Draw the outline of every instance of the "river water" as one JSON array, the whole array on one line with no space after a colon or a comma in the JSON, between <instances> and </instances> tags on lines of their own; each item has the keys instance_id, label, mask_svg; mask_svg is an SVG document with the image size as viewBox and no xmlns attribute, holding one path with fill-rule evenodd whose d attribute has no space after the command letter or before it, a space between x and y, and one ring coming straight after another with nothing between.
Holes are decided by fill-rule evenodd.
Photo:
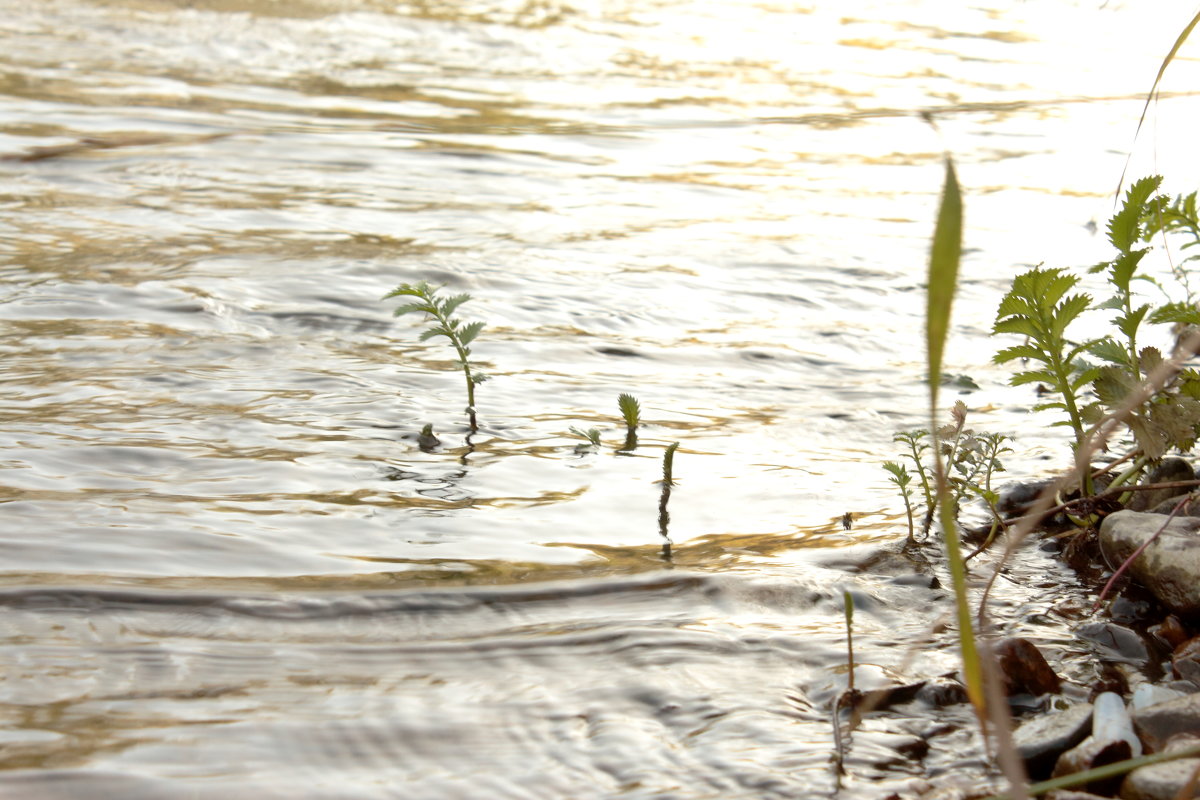
<instances>
[{"instance_id":1,"label":"river water","mask_svg":"<svg viewBox=\"0 0 1200 800\"><path fill-rule=\"evenodd\" d=\"M966 260L947 368L980 386L962 395L975 425L1015 437L1012 477L1048 474L1066 461L1065 440L989 360L994 307L1012 275L1029 264L1084 266L1105 257L1102 228L1128 152L1131 176L1163 170L1174 193L1200 185L1188 138L1196 62L1182 52L1135 143L1144 94L1189 13L1083 0L810 3L721 0L481 0L474 2L204 0L0 0L0 279L0 527L0 797L233 798L755 798L834 795L829 703L847 677L842 589L853 591L859 681L950 673L956 663L945 595L894 549L905 533L902 508L879 463L896 457L891 434L925 424L922 280L946 150L958 163L967 205ZM850 743L842 792L866 798L919 793L929 780L985 774L968 714L962 705L879 713ZM1031 546L998 584L994 613L1086 685L1085 649L1070 632L1081 589L1047 554ZM487 323L473 354L491 380L478 387L479 433L468 436L462 379L443 340L420 341L417 315L393 319L385 291L420 279L474 296L458 313ZM623 452L617 394L641 400L638 448ZM662 515L661 459L673 441L675 485ZM570 427L599 429L603 446L587 449ZM417 445L425 423L442 439L429 451Z\"/></svg>"}]
</instances>

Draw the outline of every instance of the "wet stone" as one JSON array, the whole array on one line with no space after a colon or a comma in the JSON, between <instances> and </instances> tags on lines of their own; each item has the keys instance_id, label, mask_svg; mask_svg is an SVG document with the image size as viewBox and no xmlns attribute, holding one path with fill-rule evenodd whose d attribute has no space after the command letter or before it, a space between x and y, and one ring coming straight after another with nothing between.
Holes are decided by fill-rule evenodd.
<instances>
[{"instance_id":1,"label":"wet stone","mask_svg":"<svg viewBox=\"0 0 1200 800\"><path fill-rule=\"evenodd\" d=\"M1061 681L1034 644L1022 638L1011 638L1003 641L995 648L1005 682L1006 692L1009 696L1026 693L1036 696L1060 691Z\"/></svg>"},{"instance_id":2,"label":"wet stone","mask_svg":"<svg viewBox=\"0 0 1200 800\"><path fill-rule=\"evenodd\" d=\"M1172 670L1174 677L1188 681L1200 687L1200 637L1195 637L1181 644L1174 652L1172 656Z\"/></svg>"},{"instance_id":3,"label":"wet stone","mask_svg":"<svg viewBox=\"0 0 1200 800\"><path fill-rule=\"evenodd\" d=\"M942 707L962 703L968 700L965 687L958 681L946 678L938 678L926 682L917 693L917 699L934 707Z\"/></svg>"},{"instance_id":4,"label":"wet stone","mask_svg":"<svg viewBox=\"0 0 1200 800\"><path fill-rule=\"evenodd\" d=\"M1097 622L1080 625L1075 631L1077 636L1098 646L1104 651L1104 655L1110 659L1135 664L1145 664L1149 659L1149 652L1145 643L1135 631L1126 627L1112 623Z\"/></svg>"},{"instance_id":5,"label":"wet stone","mask_svg":"<svg viewBox=\"0 0 1200 800\"><path fill-rule=\"evenodd\" d=\"M1131 709L1139 709L1178 698L1187 694L1171 688L1149 683L1143 683L1134 690L1130 698Z\"/></svg>"},{"instance_id":6,"label":"wet stone","mask_svg":"<svg viewBox=\"0 0 1200 800\"><path fill-rule=\"evenodd\" d=\"M1149 753L1161 752L1172 737L1183 735L1200 736L1200 694L1192 694L1180 698L1135 710L1132 716L1135 728Z\"/></svg>"},{"instance_id":7,"label":"wet stone","mask_svg":"<svg viewBox=\"0 0 1200 800\"><path fill-rule=\"evenodd\" d=\"M1056 778L1100 767L1130 758L1131 752L1129 742L1122 739L1103 741L1089 736L1080 744L1063 754L1058 760L1051 776ZM1083 786L1087 791L1109 796L1120 786L1121 775L1092 781Z\"/></svg>"},{"instance_id":8,"label":"wet stone","mask_svg":"<svg viewBox=\"0 0 1200 800\"><path fill-rule=\"evenodd\" d=\"M1195 474L1191 465L1183 458L1173 457L1164 459L1154 468L1143 483L1152 484L1195 480ZM1186 490L1168 488L1151 491L1137 492L1130 502L1128 508L1137 511L1144 511L1155 508L1168 501L1175 501L1178 495L1185 494Z\"/></svg>"},{"instance_id":9,"label":"wet stone","mask_svg":"<svg viewBox=\"0 0 1200 800\"><path fill-rule=\"evenodd\" d=\"M1136 757L1142 755L1142 745L1134 731L1128 710L1122 697L1116 693L1106 692L1098 696L1093 703L1093 723L1092 736L1099 741L1112 741L1123 740L1129 744L1131 756Z\"/></svg>"},{"instance_id":10,"label":"wet stone","mask_svg":"<svg viewBox=\"0 0 1200 800\"><path fill-rule=\"evenodd\" d=\"M1152 592L1159 601L1174 612L1186 618L1200 616L1200 534L1200 517L1184 517L1168 518L1163 515L1124 510L1105 517L1100 530L1100 544L1103 554L1110 564L1120 564L1157 533L1157 538L1147 546L1130 567L1130 572L1136 580Z\"/></svg>"},{"instance_id":11,"label":"wet stone","mask_svg":"<svg viewBox=\"0 0 1200 800\"><path fill-rule=\"evenodd\" d=\"M1142 767L1131 772L1122 783L1119 796L1125 800L1174 800L1180 797L1200 797L1200 792L1194 787L1190 794L1181 794L1200 766L1200 758L1183 758L1178 760ZM1186 737L1173 742L1169 750L1195 746L1200 740Z\"/></svg>"},{"instance_id":12,"label":"wet stone","mask_svg":"<svg viewBox=\"0 0 1200 800\"><path fill-rule=\"evenodd\" d=\"M1163 645L1166 650L1174 650L1189 639L1187 631L1177 616L1170 614L1162 622L1151 626L1147 630L1148 634Z\"/></svg>"},{"instance_id":13,"label":"wet stone","mask_svg":"<svg viewBox=\"0 0 1200 800\"><path fill-rule=\"evenodd\" d=\"M1034 717L1023 723L1014 731L1013 742L1031 777L1041 779L1048 777L1056 761L1061 754L1082 742L1090 730L1092 706L1086 703L1077 705L1060 712Z\"/></svg>"}]
</instances>

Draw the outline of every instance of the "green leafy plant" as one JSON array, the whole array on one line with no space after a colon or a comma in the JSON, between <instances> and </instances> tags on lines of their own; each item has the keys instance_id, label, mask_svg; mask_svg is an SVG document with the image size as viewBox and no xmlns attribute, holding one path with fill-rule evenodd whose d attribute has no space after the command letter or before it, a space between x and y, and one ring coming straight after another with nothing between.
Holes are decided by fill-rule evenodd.
<instances>
[{"instance_id":1,"label":"green leafy plant","mask_svg":"<svg viewBox=\"0 0 1200 800\"><path fill-rule=\"evenodd\" d=\"M895 462L885 462L882 467L892 475L888 479L897 486L901 493L905 508L908 525L908 531L907 542L915 542L915 531L912 501L912 491L909 487L912 480L912 477L904 466Z\"/></svg>"},{"instance_id":2,"label":"green leafy plant","mask_svg":"<svg viewBox=\"0 0 1200 800\"><path fill-rule=\"evenodd\" d=\"M661 482L661 487L658 522L660 534L664 541L662 552L664 559L671 559L672 546L669 531L670 516L668 507L673 485L673 460L675 452L679 446L679 442L674 442L665 449L663 460L663 478Z\"/></svg>"},{"instance_id":3,"label":"green leafy plant","mask_svg":"<svg viewBox=\"0 0 1200 800\"><path fill-rule=\"evenodd\" d=\"M618 404L623 419L628 429L633 430L637 428L641 421L640 412L640 402L632 395L627 393L623 393L618 396Z\"/></svg>"},{"instance_id":4,"label":"green leafy plant","mask_svg":"<svg viewBox=\"0 0 1200 800\"><path fill-rule=\"evenodd\" d=\"M1170 264L1173 275L1186 294L1183 304L1187 307L1195 307L1198 299L1191 286L1191 276L1186 266L1190 262L1200 259L1200 253L1187 252L1200 246L1200 210L1197 205L1197 191L1186 195L1178 195L1174 199L1162 198L1145 208L1141 221L1143 241L1150 242L1156 235L1178 234L1186 236L1187 240L1180 245L1180 253L1189 253L1180 261L1172 260Z\"/></svg>"},{"instance_id":5,"label":"green leafy plant","mask_svg":"<svg viewBox=\"0 0 1200 800\"><path fill-rule=\"evenodd\" d=\"M1008 437L994 433L978 433L966 427L967 408L962 401L957 401L951 410L951 422L938 428L936 434L939 449L937 455L946 467L947 499L956 518L965 499L980 499L988 509L994 523L989 540L1003 523L996 506L1000 498L991 485L994 474L1005 470L999 456L1012 450L1004 444ZM921 533L927 534L936 510L937 498L930 485L930 477L936 470L936 465L924 463L932 447L930 433L924 429L895 434L894 441L908 446L906 457L912 461L924 489L925 516ZM889 480L900 489L909 524L909 542L915 538L913 490L913 476L903 464L887 462L882 466L890 473Z\"/></svg>"},{"instance_id":6,"label":"green leafy plant","mask_svg":"<svg viewBox=\"0 0 1200 800\"><path fill-rule=\"evenodd\" d=\"M1085 424L1081 408L1086 402L1082 392L1100 372L1095 368L1078 370L1074 361L1096 342L1072 343L1066 336L1066 328L1091 306L1092 300L1088 294L1068 294L1080 279L1059 269L1043 269L1039 267L1017 276L1000 304L993 332L1015 334L1026 337L1025 343L1001 349L992 359L999 365L1016 360L1036 362L1036 366L1017 372L1011 379L1011 385L1045 384L1059 397L1037 404L1035 410L1060 409L1067 414L1067 422L1074 432L1076 448L1083 444Z\"/></svg>"},{"instance_id":7,"label":"green leafy plant","mask_svg":"<svg viewBox=\"0 0 1200 800\"><path fill-rule=\"evenodd\" d=\"M640 403L632 394L623 393L618 396L618 406L627 430L625 442L621 449L625 451L630 451L636 449L638 442L637 429L641 421L641 414Z\"/></svg>"},{"instance_id":8,"label":"green leafy plant","mask_svg":"<svg viewBox=\"0 0 1200 800\"><path fill-rule=\"evenodd\" d=\"M421 342L439 336L445 337L453 347L465 379L467 394L467 410L472 434L478 430L475 401L475 387L486 380L487 376L476 370L470 360L471 350L469 346L483 328L485 323L478 321L466 323L452 316L459 306L471 299L469 294L460 294L447 297L439 296L437 288L431 287L425 280L414 284L403 283L382 298L411 297L416 300L399 307L393 312L396 317L413 312L423 312L432 325L420 335Z\"/></svg>"},{"instance_id":9,"label":"green leafy plant","mask_svg":"<svg viewBox=\"0 0 1200 800\"><path fill-rule=\"evenodd\" d=\"M1193 370L1171 370L1159 348L1141 346L1143 323L1200 326L1200 312L1188 302L1170 302L1157 307L1138 300L1134 290L1135 281L1155 282L1137 271L1149 249L1140 245L1150 239L1155 229L1150 223L1166 200L1156 194L1162 178L1153 175L1133 183L1107 227L1107 236L1117 255L1090 268L1091 273L1105 273L1113 295L1098 303L1085 293L1070 294L1080 279L1064 270L1038 268L1017 276L999 307L993 333L1012 333L1026 337L1025 343L1002 349L993 359L1000 364L1020 359L1033 364L1012 376L1013 385L1037 383L1048 387L1054 398L1034 408L1063 410L1072 429L1084 495L1093 493L1083 445L1105 420L1119 419L1132 435L1142 464L1161 458L1171 447L1186 451L1194 445L1200 420L1200 374ZM1079 342L1070 339L1068 329L1085 311L1115 311L1115 334ZM1189 212L1186 199L1177 203L1182 214ZM1122 480L1136 476L1136 469Z\"/></svg>"},{"instance_id":10,"label":"green leafy plant","mask_svg":"<svg viewBox=\"0 0 1200 800\"><path fill-rule=\"evenodd\" d=\"M894 442L907 445L907 451L906 455L913 463L920 481L927 514L921 531L926 534L932 521L932 516L935 504L935 490L934 481L931 470L926 469L924 456L932 448L928 441L929 431L922 429L917 429L911 431L896 433L893 438Z\"/></svg>"},{"instance_id":11,"label":"green leafy plant","mask_svg":"<svg viewBox=\"0 0 1200 800\"><path fill-rule=\"evenodd\" d=\"M674 486L673 473L673 463L674 455L679 446L679 442L674 442L667 447L664 452L662 469L663 473L662 482L664 486Z\"/></svg>"},{"instance_id":12,"label":"green leafy plant","mask_svg":"<svg viewBox=\"0 0 1200 800\"><path fill-rule=\"evenodd\" d=\"M569 430L573 434L587 440L587 444L576 446L584 448L597 448L601 445L600 434L599 430L595 428L590 428L585 431L572 425Z\"/></svg>"}]
</instances>

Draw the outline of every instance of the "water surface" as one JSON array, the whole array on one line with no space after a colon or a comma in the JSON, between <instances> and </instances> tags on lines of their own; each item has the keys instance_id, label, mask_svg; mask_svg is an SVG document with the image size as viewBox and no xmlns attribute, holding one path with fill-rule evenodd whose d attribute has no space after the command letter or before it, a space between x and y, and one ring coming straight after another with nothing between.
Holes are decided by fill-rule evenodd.
<instances>
[{"instance_id":1,"label":"water surface","mask_svg":"<svg viewBox=\"0 0 1200 800\"><path fill-rule=\"evenodd\" d=\"M834 792L828 705L845 673L841 589L856 592L859 660L881 673L927 677L954 670L952 641L936 627L948 604L917 562L889 553L905 532L900 505L878 464L895 456L891 433L925 424L921 282L946 149L954 153L967 197L967 254L948 367L981 387L964 395L976 425L1017 437L1011 473L1041 476L1064 464L1064 440L990 362L993 309L1010 277L1029 264L1088 265L1105 257L1103 227L1150 81L1184 22L1125 3L1045 2L932 3L548 2L51 2L0 4L6 54L0 63L2 442L0 479L4 790L31 796L479 797L791 797ZM928 776L981 773L966 711L960 706L881 716L851 749L847 790L916 792ZM1077 587L1045 553L1031 548L998 588L997 615L1062 659L1070 678L1089 678L1069 628ZM398 283L421 280L474 295L461 314L488 322L474 353L491 380L478 389L480 432L469 436L451 351L378 298ZM1136 148L1130 175L1165 170L1171 191L1192 191L1199 179L1184 140L1194 62L1182 54ZM644 407L637 449L625 452L616 396L631 391ZM668 520L660 515L662 453L679 441ZM581 451L570 427L600 429L603 447ZM429 453L416 440L427 422L443 442Z\"/></svg>"}]
</instances>

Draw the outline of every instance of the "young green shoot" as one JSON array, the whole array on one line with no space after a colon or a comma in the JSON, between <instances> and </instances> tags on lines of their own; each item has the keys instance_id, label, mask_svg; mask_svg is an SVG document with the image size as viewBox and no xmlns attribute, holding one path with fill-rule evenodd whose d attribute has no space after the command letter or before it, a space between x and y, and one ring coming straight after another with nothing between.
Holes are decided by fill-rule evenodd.
<instances>
[{"instance_id":1,"label":"young green shoot","mask_svg":"<svg viewBox=\"0 0 1200 800\"><path fill-rule=\"evenodd\" d=\"M670 517L668 506L673 484L673 456L680 443L674 442L665 449L663 464L663 479L661 483L658 524L660 534L664 541L662 553L664 559L670 560L672 544L669 535L669 527Z\"/></svg>"},{"instance_id":2,"label":"young green shoot","mask_svg":"<svg viewBox=\"0 0 1200 800\"><path fill-rule=\"evenodd\" d=\"M452 316L458 307L471 299L468 293L444 297L438 295L438 289L423 281L413 284L403 283L382 298L409 297L416 299L395 309L394 315L399 316L412 312L424 313L431 326L420 335L421 342L439 336L445 337L453 347L465 379L467 394L467 411L472 434L478 430L476 418L475 387L486 380L487 376L477 371L470 360L471 350L469 346L485 325L482 321L466 323Z\"/></svg>"},{"instance_id":3,"label":"young green shoot","mask_svg":"<svg viewBox=\"0 0 1200 800\"><path fill-rule=\"evenodd\" d=\"M855 666L854 661L853 638L853 627L854 605L853 597L848 590L843 590L844 609L847 632L848 664L848 691L852 693L855 691L855 683L854 674Z\"/></svg>"},{"instance_id":4,"label":"young green shoot","mask_svg":"<svg viewBox=\"0 0 1200 800\"><path fill-rule=\"evenodd\" d=\"M621 449L625 451L634 450L637 446L638 440L636 431L641 421L640 412L640 403L633 395L626 393L621 393L618 398L619 409L627 430L625 443Z\"/></svg>"},{"instance_id":5,"label":"young green shoot","mask_svg":"<svg viewBox=\"0 0 1200 800\"><path fill-rule=\"evenodd\" d=\"M641 421L640 414L640 402L632 395L627 393L623 393L618 396L618 405L624 421L628 429L632 430L637 428Z\"/></svg>"},{"instance_id":6,"label":"young green shoot","mask_svg":"<svg viewBox=\"0 0 1200 800\"><path fill-rule=\"evenodd\" d=\"M675 452L679 446L679 442L674 442L667 447L664 453L663 462L663 477L662 482L664 486L674 486L673 475L673 460Z\"/></svg>"},{"instance_id":7,"label":"young green shoot","mask_svg":"<svg viewBox=\"0 0 1200 800\"><path fill-rule=\"evenodd\" d=\"M909 487L913 477L907 471L905 467L895 462L885 462L882 467L891 474L889 481L896 485L900 490L906 511L908 526L907 542L911 544L915 541L914 517L911 499L912 491Z\"/></svg>"},{"instance_id":8,"label":"young green shoot","mask_svg":"<svg viewBox=\"0 0 1200 800\"><path fill-rule=\"evenodd\" d=\"M428 452L434 450L442 443L433 431L433 427L432 423L427 423L422 429L418 438L418 443L420 450Z\"/></svg>"},{"instance_id":9,"label":"young green shoot","mask_svg":"<svg viewBox=\"0 0 1200 800\"><path fill-rule=\"evenodd\" d=\"M601 443L599 430L595 428L590 428L585 431L572 425L569 430L573 434L588 441L587 444L577 445L577 450L582 449L591 449L600 447Z\"/></svg>"}]
</instances>

